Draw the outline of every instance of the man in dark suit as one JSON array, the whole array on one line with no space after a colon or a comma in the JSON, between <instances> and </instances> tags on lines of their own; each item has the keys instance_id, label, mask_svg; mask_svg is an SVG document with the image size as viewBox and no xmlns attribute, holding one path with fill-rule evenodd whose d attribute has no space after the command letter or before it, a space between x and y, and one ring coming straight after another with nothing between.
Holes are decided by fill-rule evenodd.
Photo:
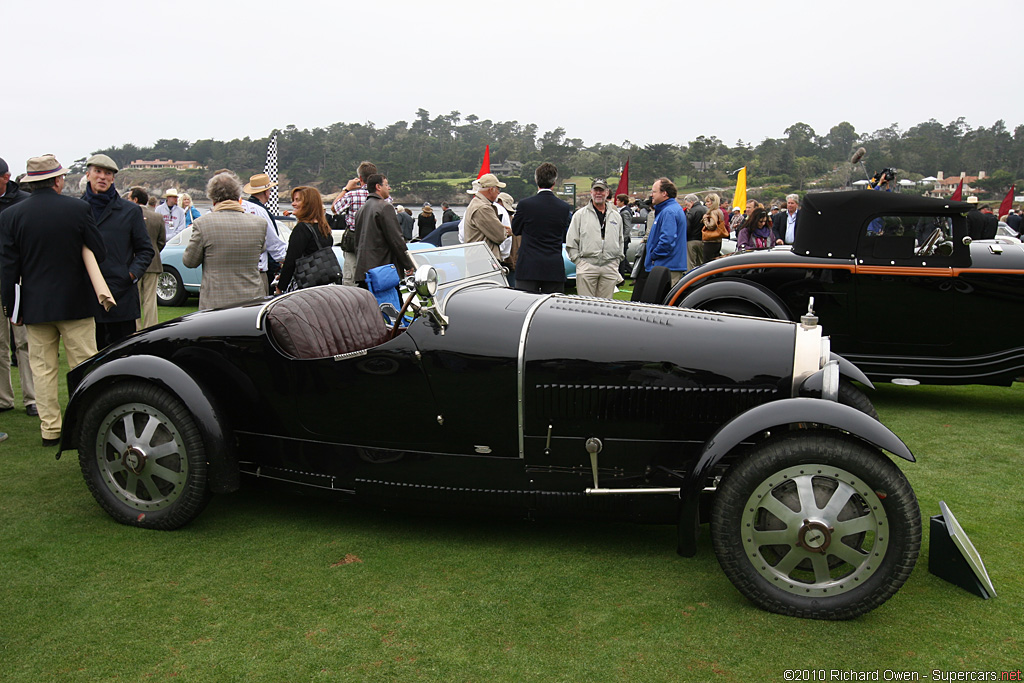
<instances>
[{"instance_id":1,"label":"man in dark suit","mask_svg":"<svg viewBox=\"0 0 1024 683\"><path fill-rule=\"evenodd\" d=\"M96 353L94 310L97 300L83 260L83 246L88 247L100 263L106 258L106 248L88 204L82 200L62 196L66 171L52 154L30 159L25 180L33 186L31 196L0 215L0 296L5 316L17 324L25 324L28 329L30 361L35 383L43 446L58 445L62 424L58 395L58 347L63 338L69 366L74 367Z\"/></svg>"},{"instance_id":2,"label":"man in dark suit","mask_svg":"<svg viewBox=\"0 0 1024 683\"><path fill-rule=\"evenodd\" d=\"M772 225L776 240L776 244L792 244L795 238L795 228L799 210L799 196L795 194L791 194L786 196L786 211L777 213L772 219Z\"/></svg>"},{"instance_id":3,"label":"man in dark suit","mask_svg":"<svg viewBox=\"0 0 1024 683\"><path fill-rule=\"evenodd\" d=\"M516 289L544 293L564 292L565 273L562 255L562 248L571 217L572 210L569 204L555 196L552 189L557 179L557 169L554 164L544 162L535 170L535 177L539 190L537 194L519 202L512 224L512 234L522 237L516 260Z\"/></svg>"},{"instance_id":4,"label":"man in dark suit","mask_svg":"<svg viewBox=\"0 0 1024 683\"><path fill-rule=\"evenodd\" d=\"M119 168L108 155L96 154L88 158L86 176L88 182L82 198L90 205L97 228L104 240L109 257L100 266L102 274L116 301L116 306L108 310L96 303L95 308L97 348L101 349L118 341L136 331L141 312L140 298L138 284L154 257L155 251L149 237L140 207L120 197L113 182Z\"/></svg>"}]
</instances>

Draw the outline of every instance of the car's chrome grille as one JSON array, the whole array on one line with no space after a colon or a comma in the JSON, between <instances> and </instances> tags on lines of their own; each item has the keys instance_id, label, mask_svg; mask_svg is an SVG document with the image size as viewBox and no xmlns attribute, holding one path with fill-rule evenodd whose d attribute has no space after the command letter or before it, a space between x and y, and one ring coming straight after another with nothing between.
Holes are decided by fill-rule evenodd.
<instances>
[{"instance_id":1,"label":"car's chrome grille","mask_svg":"<svg viewBox=\"0 0 1024 683\"><path fill-rule=\"evenodd\" d=\"M777 388L768 386L752 387L733 386L723 387L610 386L603 385L544 384L536 386L531 408L545 419L565 418L580 419L662 421L666 420L713 421L723 419L770 400L777 393Z\"/></svg>"}]
</instances>

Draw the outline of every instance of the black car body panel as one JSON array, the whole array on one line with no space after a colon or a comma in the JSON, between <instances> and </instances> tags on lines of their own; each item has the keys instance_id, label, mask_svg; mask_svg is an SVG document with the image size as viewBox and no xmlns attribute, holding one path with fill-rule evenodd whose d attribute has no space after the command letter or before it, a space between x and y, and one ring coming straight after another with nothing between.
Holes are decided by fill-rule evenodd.
<instances>
[{"instance_id":1,"label":"black car body panel","mask_svg":"<svg viewBox=\"0 0 1024 683\"><path fill-rule=\"evenodd\" d=\"M62 449L77 449L87 484L102 507L121 523L160 529L178 528L201 512L208 492L234 491L248 477L281 481L299 489L329 491L359 502L412 509L503 512L521 516L580 516L678 524L680 554L693 555L700 523L709 521L719 482L730 482L731 469L782 443L792 463L839 463L806 482L826 498L844 490L843 470L870 480L884 465L887 477L841 495L868 498L849 510L873 524L919 525L913 491L882 451L913 460L904 443L876 419L836 400L841 374L858 377L857 368L832 353L818 326L654 305L509 290L490 251L482 243L443 248L415 255L432 279L419 281L406 303L417 315L407 328L387 331L369 292L333 285L223 309L199 312L137 333L71 370ZM275 307L306 306L315 300L361 301L366 329L381 331L380 341L322 357L305 357L284 335ZM904 569L886 572L862 591L838 586L840 608L751 597L765 608L820 618L853 617L884 602L901 584L918 553L914 534L909 532L898 553ZM904 522L888 522L871 502L871 490L887 489L892 478L903 493L886 501ZM320 311L291 323L324 335L336 328ZM865 550L863 561L854 560L850 575L871 574L877 564ZM852 548L871 538L857 528L848 542ZM845 497L818 515L837 517ZM717 515L732 527L742 523L726 511ZM814 575L810 584L831 586L832 578ZM811 563L820 550L798 549ZM794 527L787 544L808 531ZM751 338L763 348L750 354Z\"/></svg>"},{"instance_id":2,"label":"black car body panel","mask_svg":"<svg viewBox=\"0 0 1024 683\"><path fill-rule=\"evenodd\" d=\"M967 203L869 191L808 194L798 217L796 240L793 246L726 256L688 272L670 292L664 303L710 310L734 310L741 300L748 302L752 314L798 320L813 296L815 313L832 340L832 348L859 367L875 382L906 378L926 383L1008 385L1024 373L1024 342L1008 322L1024 314L1024 247L1009 240L965 241ZM921 253L929 226L914 235L910 230L871 235L870 225L885 220L920 218L947 222L952 234L943 235L948 253Z\"/></svg>"}]
</instances>

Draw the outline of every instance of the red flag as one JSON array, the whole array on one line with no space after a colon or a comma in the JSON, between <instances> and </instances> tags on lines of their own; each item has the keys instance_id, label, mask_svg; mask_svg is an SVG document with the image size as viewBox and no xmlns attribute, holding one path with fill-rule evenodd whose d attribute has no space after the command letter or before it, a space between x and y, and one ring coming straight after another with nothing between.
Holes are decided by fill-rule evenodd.
<instances>
[{"instance_id":1,"label":"red flag","mask_svg":"<svg viewBox=\"0 0 1024 683\"><path fill-rule=\"evenodd\" d=\"M485 151L482 163L477 177L478 179L485 174L490 173L489 145L487 145Z\"/></svg>"},{"instance_id":2,"label":"red flag","mask_svg":"<svg viewBox=\"0 0 1024 683\"><path fill-rule=\"evenodd\" d=\"M1013 201L1015 194L1015 184L1013 184L1000 205L998 216L1001 220L1002 216L1008 215L1010 209L1013 208Z\"/></svg>"},{"instance_id":3,"label":"red flag","mask_svg":"<svg viewBox=\"0 0 1024 683\"><path fill-rule=\"evenodd\" d=\"M962 201L963 177L961 177L959 184L957 188L951 197L952 201Z\"/></svg>"},{"instance_id":4,"label":"red flag","mask_svg":"<svg viewBox=\"0 0 1024 683\"><path fill-rule=\"evenodd\" d=\"M629 182L628 179L629 159L628 156L618 184L614 196L617 196L621 194L629 194L628 186Z\"/></svg>"}]
</instances>

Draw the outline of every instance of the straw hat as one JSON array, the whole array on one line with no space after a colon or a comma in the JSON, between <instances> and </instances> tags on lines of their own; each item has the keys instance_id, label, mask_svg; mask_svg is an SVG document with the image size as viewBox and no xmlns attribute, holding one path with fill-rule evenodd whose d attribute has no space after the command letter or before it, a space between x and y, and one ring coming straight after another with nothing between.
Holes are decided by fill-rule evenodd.
<instances>
[{"instance_id":1,"label":"straw hat","mask_svg":"<svg viewBox=\"0 0 1024 683\"><path fill-rule=\"evenodd\" d=\"M265 173L260 173L250 177L250 181L243 188L243 192L250 195L259 193L277 186L278 182L271 182L269 176Z\"/></svg>"}]
</instances>

